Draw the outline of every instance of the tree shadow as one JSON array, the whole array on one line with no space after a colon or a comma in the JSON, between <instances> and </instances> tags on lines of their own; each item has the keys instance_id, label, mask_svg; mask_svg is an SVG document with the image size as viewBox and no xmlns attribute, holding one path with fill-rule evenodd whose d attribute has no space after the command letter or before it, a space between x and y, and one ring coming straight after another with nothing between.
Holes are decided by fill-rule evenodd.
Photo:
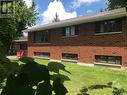
<instances>
[{"instance_id":1,"label":"tree shadow","mask_svg":"<svg viewBox=\"0 0 127 95\"><path fill-rule=\"evenodd\" d=\"M106 84L98 84L89 86L88 89L101 89L108 88L112 88L112 82L110 82Z\"/></svg>"},{"instance_id":2,"label":"tree shadow","mask_svg":"<svg viewBox=\"0 0 127 95\"><path fill-rule=\"evenodd\" d=\"M127 91L123 88L113 87L113 89L112 94L115 95L124 95L122 94L127 93Z\"/></svg>"},{"instance_id":3,"label":"tree shadow","mask_svg":"<svg viewBox=\"0 0 127 95\"><path fill-rule=\"evenodd\" d=\"M4 88L1 94L2 95L52 95L53 91L55 92L55 95L66 95L67 91L68 92L66 88L63 83L65 81L70 80L69 77L64 75L60 74L59 70L62 70L69 73L69 71L65 70L65 66L64 65L59 63L55 63L54 68L50 69L50 70L58 72L56 74L50 75L49 71L49 67L53 65L54 64L50 62L49 64L53 64L52 65L48 66L50 65L47 66L39 64L38 63L33 60L35 59L30 58L26 57L28 58L21 58L20 61L27 64L20 65L21 68L18 73L12 74L7 78L6 86ZM56 65L57 68L55 68ZM51 82L52 81L54 82Z\"/></svg>"},{"instance_id":4,"label":"tree shadow","mask_svg":"<svg viewBox=\"0 0 127 95\"><path fill-rule=\"evenodd\" d=\"M91 95L89 94L88 93L89 89L87 87L83 87L80 91L81 92L76 95Z\"/></svg>"},{"instance_id":5,"label":"tree shadow","mask_svg":"<svg viewBox=\"0 0 127 95\"><path fill-rule=\"evenodd\" d=\"M26 63L24 66L22 66L20 73L22 73L27 74L31 85L37 85L38 83L39 82L47 80L50 80L50 77L49 72L46 66L44 65L38 64L38 63L33 60L35 59L29 58L24 58L19 60Z\"/></svg>"},{"instance_id":6,"label":"tree shadow","mask_svg":"<svg viewBox=\"0 0 127 95\"><path fill-rule=\"evenodd\" d=\"M67 92L68 94L68 91L61 81L61 78L58 78L54 80L53 83L53 89L56 95L66 95Z\"/></svg>"},{"instance_id":7,"label":"tree shadow","mask_svg":"<svg viewBox=\"0 0 127 95\"><path fill-rule=\"evenodd\" d=\"M112 95L124 95L124 93L127 93L127 91L123 88L121 88L113 86L113 82L109 82L106 84L100 84L92 85L88 87L84 87L79 91L81 92L76 95L91 95L87 93L91 90L103 89L103 90L107 88L111 89L112 91Z\"/></svg>"},{"instance_id":8,"label":"tree shadow","mask_svg":"<svg viewBox=\"0 0 127 95\"><path fill-rule=\"evenodd\" d=\"M72 74L70 72L66 70L64 65L58 62L49 62L48 65L48 70L52 72L58 73L59 75L60 71L60 70L64 71L70 74Z\"/></svg>"},{"instance_id":9,"label":"tree shadow","mask_svg":"<svg viewBox=\"0 0 127 95\"><path fill-rule=\"evenodd\" d=\"M51 76L51 80L54 81L60 78L62 83L65 81L70 81L70 78L68 76L60 74L54 74L52 75Z\"/></svg>"}]
</instances>

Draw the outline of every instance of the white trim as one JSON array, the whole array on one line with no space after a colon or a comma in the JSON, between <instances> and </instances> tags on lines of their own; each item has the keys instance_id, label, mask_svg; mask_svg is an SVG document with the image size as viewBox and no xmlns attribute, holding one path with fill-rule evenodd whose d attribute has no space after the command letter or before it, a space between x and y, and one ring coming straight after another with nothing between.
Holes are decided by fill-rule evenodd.
<instances>
[{"instance_id":1,"label":"white trim","mask_svg":"<svg viewBox=\"0 0 127 95\"><path fill-rule=\"evenodd\" d=\"M122 65L112 64L104 63L94 62L95 66L96 65L108 66L119 67L123 66Z\"/></svg>"},{"instance_id":2,"label":"white trim","mask_svg":"<svg viewBox=\"0 0 127 95\"><path fill-rule=\"evenodd\" d=\"M101 35L114 34L120 34L124 32L121 31L119 32L114 32L102 33L96 33L93 35Z\"/></svg>"},{"instance_id":3,"label":"white trim","mask_svg":"<svg viewBox=\"0 0 127 95\"><path fill-rule=\"evenodd\" d=\"M94 66L94 64L92 63L87 63L79 62L76 64L83 66L95 67Z\"/></svg>"},{"instance_id":4,"label":"white trim","mask_svg":"<svg viewBox=\"0 0 127 95\"><path fill-rule=\"evenodd\" d=\"M45 57L33 56L33 58L38 59L43 59L50 60L50 58L46 57Z\"/></svg>"},{"instance_id":5,"label":"white trim","mask_svg":"<svg viewBox=\"0 0 127 95\"><path fill-rule=\"evenodd\" d=\"M61 60L58 60L50 59L50 61L57 62L61 62Z\"/></svg>"},{"instance_id":6,"label":"white trim","mask_svg":"<svg viewBox=\"0 0 127 95\"><path fill-rule=\"evenodd\" d=\"M123 67L122 65L121 69L123 70L127 70L127 67Z\"/></svg>"},{"instance_id":7,"label":"white trim","mask_svg":"<svg viewBox=\"0 0 127 95\"><path fill-rule=\"evenodd\" d=\"M61 61L70 62L77 63L78 61L79 60L75 60L65 59L61 59Z\"/></svg>"},{"instance_id":8,"label":"white trim","mask_svg":"<svg viewBox=\"0 0 127 95\"><path fill-rule=\"evenodd\" d=\"M71 36L63 36L60 38L64 38L75 37L80 36L78 35L73 35Z\"/></svg>"},{"instance_id":9,"label":"white trim","mask_svg":"<svg viewBox=\"0 0 127 95\"><path fill-rule=\"evenodd\" d=\"M52 44L50 43L35 43L35 42L32 44L39 45Z\"/></svg>"},{"instance_id":10,"label":"white trim","mask_svg":"<svg viewBox=\"0 0 127 95\"><path fill-rule=\"evenodd\" d=\"M122 65L109 64L103 63L93 62L95 63L89 63L79 62L75 60L70 60L66 59L56 60L48 58L40 57L32 57L36 59L37 58L38 59L49 60L51 63L51 61L54 62L65 62L63 61L68 62L72 62L72 64L75 63L78 65L82 66L93 67L96 65L100 66L98 65L102 66L115 67L113 68L118 67L122 69L127 69L127 67L122 67Z\"/></svg>"}]
</instances>

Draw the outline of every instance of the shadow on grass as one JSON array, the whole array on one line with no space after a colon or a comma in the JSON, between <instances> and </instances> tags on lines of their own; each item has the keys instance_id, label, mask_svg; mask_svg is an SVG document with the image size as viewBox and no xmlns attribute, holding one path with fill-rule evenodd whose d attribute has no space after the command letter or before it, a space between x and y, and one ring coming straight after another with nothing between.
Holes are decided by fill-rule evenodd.
<instances>
[{"instance_id":1,"label":"shadow on grass","mask_svg":"<svg viewBox=\"0 0 127 95\"><path fill-rule=\"evenodd\" d=\"M112 84L114 83L110 82L105 85L101 84L92 85L87 88L90 89L92 90L93 89L103 89L108 88L112 88Z\"/></svg>"},{"instance_id":2,"label":"shadow on grass","mask_svg":"<svg viewBox=\"0 0 127 95\"><path fill-rule=\"evenodd\" d=\"M60 70L64 71L70 74L72 74L70 72L66 70L64 65L58 62L50 62L49 61L48 66L49 71L54 72L58 74L60 73Z\"/></svg>"},{"instance_id":3,"label":"shadow on grass","mask_svg":"<svg viewBox=\"0 0 127 95\"><path fill-rule=\"evenodd\" d=\"M79 91L81 92L76 95L91 95L89 94L88 94L90 90L92 90L103 89L103 90L107 88L113 89L112 90L112 95L124 95L124 93L127 93L127 91L123 88L114 87L113 84L113 82L110 82L106 84L100 84L92 85L88 87L84 87Z\"/></svg>"},{"instance_id":4,"label":"shadow on grass","mask_svg":"<svg viewBox=\"0 0 127 95\"><path fill-rule=\"evenodd\" d=\"M51 62L47 65L49 66L41 65L36 62L31 58L23 58L19 60L27 64L20 65L21 68L18 73L13 74L9 75L9 77L7 79L6 85L3 90L1 94L2 95L52 95L53 92L55 92L55 95L66 95L67 91L68 92L66 88L63 83L66 81L70 80L68 76L60 74L60 70L62 70L66 72L70 73L70 72L66 70L64 65L60 63L52 62ZM55 72L55 74L50 75L49 71ZM50 82L53 81L52 83Z\"/></svg>"}]
</instances>

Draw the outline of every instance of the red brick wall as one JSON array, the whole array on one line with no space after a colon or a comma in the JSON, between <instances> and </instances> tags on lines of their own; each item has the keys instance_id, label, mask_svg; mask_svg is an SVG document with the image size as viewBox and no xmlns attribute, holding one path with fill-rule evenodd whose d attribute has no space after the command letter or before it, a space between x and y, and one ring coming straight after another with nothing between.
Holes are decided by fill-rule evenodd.
<instances>
[{"instance_id":1,"label":"red brick wall","mask_svg":"<svg viewBox=\"0 0 127 95\"><path fill-rule=\"evenodd\" d=\"M28 37L29 40L28 45L28 54L29 56L33 56L33 52L50 52L51 54L51 59L53 59L60 60L62 56L60 55L63 53L74 53L78 54L78 60L79 62L94 63L95 60L94 55L101 55L118 56L122 56L122 60L123 66L127 66L127 18L124 18L123 21L123 32L118 34L114 34L96 35L94 33L94 23L90 23L84 24L79 25L78 29L79 35L74 37L63 37L62 34L62 29L54 29L50 30L52 36L51 37L51 43L49 44L34 44L33 42L34 34L33 32L29 32Z\"/></svg>"}]
</instances>

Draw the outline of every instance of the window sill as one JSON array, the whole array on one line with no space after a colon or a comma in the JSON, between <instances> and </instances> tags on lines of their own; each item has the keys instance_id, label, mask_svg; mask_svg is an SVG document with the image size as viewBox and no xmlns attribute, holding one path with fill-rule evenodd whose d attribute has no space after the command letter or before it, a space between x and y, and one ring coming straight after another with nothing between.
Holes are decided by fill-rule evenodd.
<instances>
[{"instance_id":1,"label":"window sill","mask_svg":"<svg viewBox=\"0 0 127 95\"><path fill-rule=\"evenodd\" d=\"M61 61L70 62L77 63L78 61L77 60L65 59L61 59Z\"/></svg>"},{"instance_id":2,"label":"window sill","mask_svg":"<svg viewBox=\"0 0 127 95\"><path fill-rule=\"evenodd\" d=\"M79 35L74 35L72 36L62 36L62 38L66 38L73 37L77 37Z\"/></svg>"},{"instance_id":3,"label":"window sill","mask_svg":"<svg viewBox=\"0 0 127 95\"><path fill-rule=\"evenodd\" d=\"M121 67L121 65L114 64L104 63L94 62L95 65L107 66L112 67Z\"/></svg>"},{"instance_id":4,"label":"window sill","mask_svg":"<svg viewBox=\"0 0 127 95\"><path fill-rule=\"evenodd\" d=\"M119 32L115 32L103 33L96 33L93 35L101 35L112 34L119 34L123 32L121 31Z\"/></svg>"},{"instance_id":5,"label":"window sill","mask_svg":"<svg viewBox=\"0 0 127 95\"><path fill-rule=\"evenodd\" d=\"M50 43L32 43L35 44L40 45L40 44L42 45L45 44L43 45L48 44L52 44Z\"/></svg>"},{"instance_id":6,"label":"window sill","mask_svg":"<svg viewBox=\"0 0 127 95\"><path fill-rule=\"evenodd\" d=\"M43 59L50 60L50 58L49 57L45 57L37 56L33 56L33 58L39 59Z\"/></svg>"}]
</instances>

